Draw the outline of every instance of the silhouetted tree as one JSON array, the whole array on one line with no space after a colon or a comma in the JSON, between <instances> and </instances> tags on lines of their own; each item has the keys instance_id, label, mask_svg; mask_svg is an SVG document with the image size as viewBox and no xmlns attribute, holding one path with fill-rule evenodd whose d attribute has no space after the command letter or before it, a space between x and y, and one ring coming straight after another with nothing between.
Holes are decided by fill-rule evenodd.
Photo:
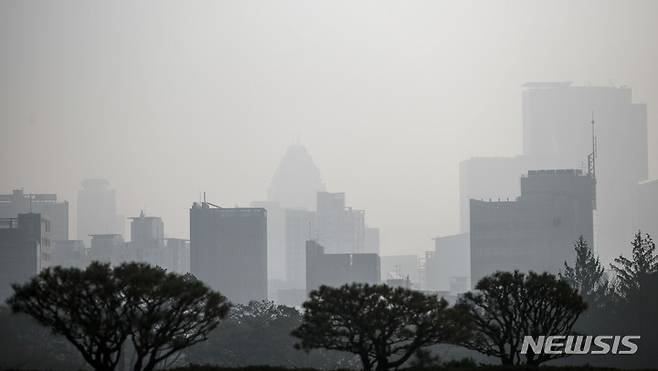
<instances>
[{"instance_id":1,"label":"silhouetted tree","mask_svg":"<svg viewBox=\"0 0 658 371\"><path fill-rule=\"evenodd\" d=\"M627 300L633 296L638 294L640 290L640 283L643 276L658 272L658 257L655 253L656 246L650 235L646 234L643 238L641 231L638 231L631 243L632 247L632 258L629 259L621 255L615 259L611 266L616 275L616 290L619 296Z\"/></svg>"},{"instance_id":2,"label":"silhouetted tree","mask_svg":"<svg viewBox=\"0 0 658 371\"><path fill-rule=\"evenodd\" d=\"M56 267L44 270L27 283L11 285L15 292L7 301L14 313L21 312L30 315L43 325L51 328L54 333L63 335L81 354L87 363L96 370L103 371L114 370L120 359L123 343L130 334L130 323L125 319L128 308L124 305L124 299L119 294L122 290L122 284L113 274L108 264L93 263L85 270Z\"/></svg>"},{"instance_id":3,"label":"silhouetted tree","mask_svg":"<svg viewBox=\"0 0 658 371\"><path fill-rule=\"evenodd\" d=\"M604 269L600 262L598 257L595 257L590 246L582 235L575 244L576 258L575 266L571 267L565 260L564 265L564 273L558 275L576 289L586 302L592 307L599 307L604 306L610 286Z\"/></svg>"},{"instance_id":4,"label":"silhouetted tree","mask_svg":"<svg viewBox=\"0 0 658 371\"><path fill-rule=\"evenodd\" d=\"M303 349L322 348L350 352L359 356L364 370L385 370L402 366L420 348L451 339L458 333L450 311L445 300L439 300L436 295L429 295L403 288L393 288L386 285L373 285L353 283L336 288L322 286L317 290L311 292L309 300L302 304L305 310L302 325L291 333L302 341L296 345Z\"/></svg>"},{"instance_id":5,"label":"silhouetted tree","mask_svg":"<svg viewBox=\"0 0 658 371\"><path fill-rule=\"evenodd\" d=\"M152 370L157 364L173 353L203 339L206 333L213 329L226 314L229 306L224 297L212 291L191 276L182 276L143 264L131 263L111 269L109 265L95 262L85 269L55 267L46 269L26 283L11 285L16 293L7 301L14 312L28 314L57 334L63 335L95 370L114 370L120 360L124 343L130 337L135 347L136 359L133 370Z\"/></svg>"},{"instance_id":6,"label":"silhouetted tree","mask_svg":"<svg viewBox=\"0 0 658 371\"><path fill-rule=\"evenodd\" d=\"M225 297L218 293L212 291L204 284L191 275L181 275L167 272L163 269L141 263L121 264L114 270L114 274L123 285L124 304L128 309L126 318L132 324L130 334L135 354L134 371L151 371L159 364L178 352L199 342L206 340L209 332L218 326L220 320L226 316L230 306Z\"/></svg>"},{"instance_id":7,"label":"silhouetted tree","mask_svg":"<svg viewBox=\"0 0 658 371\"><path fill-rule=\"evenodd\" d=\"M486 355L500 358L503 365L521 364L538 365L548 360L565 356L561 354L526 354L524 361L520 352L524 336L557 335L567 335L572 333L572 329L580 314L588 307L576 290L567 283L548 273L538 274L531 272L527 274L517 272L497 272L480 280L476 287L477 291L464 294L459 300L455 308L461 315L463 325L472 331L471 336L465 338L461 345L480 352Z\"/></svg>"}]
</instances>

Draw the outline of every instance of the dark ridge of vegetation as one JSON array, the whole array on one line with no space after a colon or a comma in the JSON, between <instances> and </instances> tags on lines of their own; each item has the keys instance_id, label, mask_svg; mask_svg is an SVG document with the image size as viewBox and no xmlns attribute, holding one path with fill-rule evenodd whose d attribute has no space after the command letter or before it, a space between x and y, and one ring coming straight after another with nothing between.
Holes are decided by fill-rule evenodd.
<instances>
[{"instance_id":1,"label":"dark ridge of vegetation","mask_svg":"<svg viewBox=\"0 0 658 371\"><path fill-rule=\"evenodd\" d=\"M440 365L429 367L416 367L400 368L399 371L499 371L512 370L516 371L529 370L535 371L539 370L554 371L618 371L623 370L616 368L605 368L590 366L545 366L539 367L528 366L476 365L473 361L467 360L453 361ZM235 368L224 367L209 365L188 365L190 366L168 369L170 371L327 371L311 368L290 368L266 366L254 366ZM658 369L622 369L625 371L654 371ZM355 371L350 369L334 369L333 371Z\"/></svg>"},{"instance_id":2,"label":"dark ridge of vegetation","mask_svg":"<svg viewBox=\"0 0 658 371\"><path fill-rule=\"evenodd\" d=\"M575 245L577 259L559 275L510 272L494 273L479 282L476 290L461 297L453 308L433 295L381 285L347 285L337 288L324 287L313 292L305 305L306 312L265 301L231 306L221 294L214 292L193 277L166 273L160 269L141 264L130 264L113 268L96 263L84 270L49 267L24 285L14 285L15 295L8 300L9 308L0 305L0 370L86 370L85 362L96 370L111 371L119 368L146 371L194 365L177 370L376 370L531 370L546 359L519 354L519 343L524 335L640 335L637 354L582 354L552 361L547 370L602 370L654 368L658 365L658 295L658 258L652 238L639 232L631 242L632 256L615 258L611 278L583 239ZM509 366L482 365L496 362L496 358ZM530 316L527 308L541 308ZM447 361L471 356L474 360ZM552 326L544 326L543 319L548 319ZM557 309L562 315L551 315Z\"/></svg>"}]
</instances>

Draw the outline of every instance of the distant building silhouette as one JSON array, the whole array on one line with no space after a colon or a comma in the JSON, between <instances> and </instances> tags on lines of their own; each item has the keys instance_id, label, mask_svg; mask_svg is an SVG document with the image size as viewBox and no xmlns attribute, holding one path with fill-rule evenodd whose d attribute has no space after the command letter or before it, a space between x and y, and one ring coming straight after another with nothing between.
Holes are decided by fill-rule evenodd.
<instances>
[{"instance_id":1,"label":"distant building silhouette","mask_svg":"<svg viewBox=\"0 0 658 371\"><path fill-rule=\"evenodd\" d=\"M516 178L527 170L567 168L586 169L588 165L585 160L592 149L592 120L598 145L596 165L597 193L594 234L598 253L604 262L619 254L636 228L638 182L647 179L648 167L647 123L646 105L633 103L631 89L627 87L595 87L573 86L568 82L544 83L526 83L523 87L522 105L523 147L521 157L476 158L462 162L460 169L460 190L461 232L469 232L469 199L514 199L520 192Z\"/></svg>"},{"instance_id":2,"label":"distant building silhouette","mask_svg":"<svg viewBox=\"0 0 658 371\"><path fill-rule=\"evenodd\" d=\"M574 243L582 235L592 247L594 196L595 182L589 174L584 174L579 170L542 170L540 171L529 171L527 176L521 178L521 194L515 201L487 201L471 200L470 209L471 281L473 286L483 277L499 270L510 271L514 270L558 273L563 267L565 261L571 262L575 260Z\"/></svg>"},{"instance_id":3,"label":"distant building silhouette","mask_svg":"<svg viewBox=\"0 0 658 371\"><path fill-rule=\"evenodd\" d=\"M380 232L379 228L366 227L365 234L365 242L364 253L372 253L380 255Z\"/></svg>"},{"instance_id":4,"label":"distant building silhouette","mask_svg":"<svg viewBox=\"0 0 658 371\"><path fill-rule=\"evenodd\" d=\"M14 283L23 283L50 265L51 241L49 220L37 213L25 213L13 218L0 218L0 302L4 302L13 292L10 285Z\"/></svg>"},{"instance_id":5,"label":"distant building silhouette","mask_svg":"<svg viewBox=\"0 0 658 371\"><path fill-rule=\"evenodd\" d=\"M289 146L272 179L269 189L269 201L277 201L282 208L291 208L311 210L315 210L316 193L326 190L319 171L305 147L299 144Z\"/></svg>"},{"instance_id":6,"label":"distant building silhouette","mask_svg":"<svg viewBox=\"0 0 658 371\"><path fill-rule=\"evenodd\" d=\"M53 240L51 248L51 265L56 266L82 268L86 267L88 262L87 251L82 240Z\"/></svg>"},{"instance_id":7,"label":"distant building silhouette","mask_svg":"<svg viewBox=\"0 0 658 371\"><path fill-rule=\"evenodd\" d=\"M324 247L328 254L379 253L379 229L366 227L364 210L356 210L346 206L344 193L317 192L317 212L298 209L288 209L285 213L286 276L287 284L286 290L304 290L306 286L306 241L315 240ZM290 296L296 296L298 291L294 292L290 291L285 295Z\"/></svg>"},{"instance_id":8,"label":"distant building silhouette","mask_svg":"<svg viewBox=\"0 0 658 371\"><path fill-rule=\"evenodd\" d=\"M470 216L469 210L470 204L470 199L514 199L520 195L520 189L519 178L528 171L528 159L523 156L513 157L475 157L462 161L459 166L460 202L460 232L465 234L469 232Z\"/></svg>"},{"instance_id":9,"label":"distant building silhouette","mask_svg":"<svg viewBox=\"0 0 658 371\"><path fill-rule=\"evenodd\" d=\"M648 171L647 109L645 104L632 103L632 89L625 87L599 87L573 86L569 83L529 83L524 85L523 98L523 154L532 160L532 169L583 168L583 161L591 151L592 129L589 123L594 120L598 146L596 166L597 188L597 204L595 216L595 238L597 253L601 254L604 262L618 255L638 227L633 223L636 212L638 182L647 179Z\"/></svg>"},{"instance_id":10,"label":"distant building silhouette","mask_svg":"<svg viewBox=\"0 0 658 371\"><path fill-rule=\"evenodd\" d=\"M258 201L250 203L252 207L257 207L266 209L267 213L267 220L268 272L268 280L284 280L286 276L286 250L285 243L286 221L286 210L281 208L278 202L272 201Z\"/></svg>"},{"instance_id":11,"label":"distant building silhouette","mask_svg":"<svg viewBox=\"0 0 658 371\"><path fill-rule=\"evenodd\" d=\"M439 237L435 238L435 249L426 255L425 266L425 285L424 289L432 291L441 291L456 294L462 293L470 288L468 281L470 274L470 253L469 234L458 234L449 236ZM464 291L460 291L463 287Z\"/></svg>"},{"instance_id":12,"label":"distant building silhouette","mask_svg":"<svg viewBox=\"0 0 658 371\"><path fill-rule=\"evenodd\" d=\"M167 269L171 269L173 262L173 255L171 251L166 248L164 234L164 223L160 217L150 216L146 216L142 210L138 217L131 217L130 230L131 239L127 247L127 260L147 263Z\"/></svg>"},{"instance_id":13,"label":"distant building silhouette","mask_svg":"<svg viewBox=\"0 0 658 371\"><path fill-rule=\"evenodd\" d=\"M289 289L293 289L302 290L305 294L306 282L306 241L316 238L317 232L317 228L316 213L312 211L291 209L286 211L286 227L285 231L286 257L286 278Z\"/></svg>"},{"instance_id":14,"label":"distant building silhouette","mask_svg":"<svg viewBox=\"0 0 658 371\"><path fill-rule=\"evenodd\" d=\"M188 239L170 238L166 238L165 241L167 250L171 253L171 262L168 268L170 271L182 274L189 273L190 271L190 243Z\"/></svg>"},{"instance_id":15,"label":"distant building silhouette","mask_svg":"<svg viewBox=\"0 0 658 371\"><path fill-rule=\"evenodd\" d=\"M267 211L262 208L223 208L204 203L194 203L190 211L190 272L214 289L218 290L232 301L238 303L247 303L252 300L263 300L267 298Z\"/></svg>"},{"instance_id":16,"label":"distant building silhouette","mask_svg":"<svg viewBox=\"0 0 658 371\"><path fill-rule=\"evenodd\" d=\"M49 220L51 229L51 238L54 240L69 240L69 205L67 201L58 202L56 194L27 194L21 189L17 190L13 190L11 194L4 194L0 195L0 218L16 218L18 214L25 213L39 213Z\"/></svg>"},{"instance_id":17,"label":"distant building silhouette","mask_svg":"<svg viewBox=\"0 0 658 371\"><path fill-rule=\"evenodd\" d=\"M322 285L337 287L347 283L357 282L362 283L376 284L380 283L380 263L379 256L375 254L355 254L345 253L331 254L325 253L324 247L315 241L311 240L306 242L306 291L309 292L316 289Z\"/></svg>"},{"instance_id":18,"label":"distant building silhouette","mask_svg":"<svg viewBox=\"0 0 658 371\"><path fill-rule=\"evenodd\" d=\"M345 193L317 192L317 241L325 247L328 253L360 253L365 252L365 233L366 229L365 220L365 211L361 210L356 210L346 206Z\"/></svg>"},{"instance_id":19,"label":"distant building silhouette","mask_svg":"<svg viewBox=\"0 0 658 371\"><path fill-rule=\"evenodd\" d=\"M95 234L123 234L122 223L116 209L116 195L114 190L109 189L109 182L104 179L87 179L82 182L82 189L78 191L77 210L77 231L78 239L83 240L88 246L91 236Z\"/></svg>"},{"instance_id":20,"label":"distant building silhouette","mask_svg":"<svg viewBox=\"0 0 658 371\"><path fill-rule=\"evenodd\" d=\"M126 244L121 234L91 234L90 250L88 252L89 261L97 261L103 263L109 263L114 266L118 265L124 262L131 260L131 254L127 249Z\"/></svg>"}]
</instances>

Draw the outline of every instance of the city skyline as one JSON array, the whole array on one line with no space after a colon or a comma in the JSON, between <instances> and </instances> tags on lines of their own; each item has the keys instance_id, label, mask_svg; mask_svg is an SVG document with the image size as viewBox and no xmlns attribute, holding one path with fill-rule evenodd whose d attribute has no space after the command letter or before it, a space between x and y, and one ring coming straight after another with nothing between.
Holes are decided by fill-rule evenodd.
<instances>
[{"instance_id":1,"label":"city skyline","mask_svg":"<svg viewBox=\"0 0 658 371\"><path fill-rule=\"evenodd\" d=\"M164 219L173 238L189 235L184 209L204 191L218 204L230 206L266 199L269 182L288 145L301 141L314 159L330 192L346 192L355 208L367 210L370 222L381 229L381 254L421 253L432 246L431 238L459 232L458 162L473 156L512 156L521 152L521 85L534 81L574 81L574 85L631 86L634 102L648 104L649 159L657 158L654 111L658 104L658 84L652 70L658 62L658 51L654 47L656 2L637 2L630 8L619 2L482 3L477 7L457 1L438 4L362 4L266 5L258 11L253 5L230 2L183 7L164 2L154 6L76 3L76 17L55 4L42 4L40 12L31 12L33 2L2 2L0 42L7 55L0 63L0 121L6 134L0 137L1 192L21 187L32 193L56 193L60 199L69 201L72 220L76 211L75 198L81 179L104 177L117 192L117 214L132 215L140 209ZM50 154L45 162L42 156L22 157L21 167L14 165L26 142ZM401 223L398 215L417 215L416 223ZM649 178L656 178L658 163L649 163Z\"/></svg>"}]
</instances>

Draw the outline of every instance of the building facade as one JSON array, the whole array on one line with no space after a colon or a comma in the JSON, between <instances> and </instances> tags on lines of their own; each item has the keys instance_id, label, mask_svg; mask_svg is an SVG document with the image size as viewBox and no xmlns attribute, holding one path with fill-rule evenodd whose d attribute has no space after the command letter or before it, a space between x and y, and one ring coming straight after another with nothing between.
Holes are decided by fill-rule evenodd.
<instances>
[{"instance_id":1,"label":"building facade","mask_svg":"<svg viewBox=\"0 0 658 371\"><path fill-rule=\"evenodd\" d=\"M87 179L82 182L82 189L78 191L77 200L77 235L79 240L83 240L88 247L92 235L99 234L123 234L123 222L121 217L117 214L116 203L116 195L115 191L109 188L109 182L104 179Z\"/></svg>"},{"instance_id":2,"label":"building facade","mask_svg":"<svg viewBox=\"0 0 658 371\"><path fill-rule=\"evenodd\" d=\"M230 300L237 303L247 303L252 300L267 300L267 211L262 208L220 208L204 202L194 204L190 210L190 272L214 289L219 291Z\"/></svg>"},{"instance_id":3,"label":"building facade","mask_svg":"<svg viewBox=\"0 0 658 371\"><path fill-rule=\"evenodd\" d=\"M0 195L0 218L16 218L18 214L27 213L39 213L45 218L49 220L51 231L50 233L52 240L69 240L69 205L67 201L58 202L56 194L27 194L21 189L18 190L13 190L11 194L4 194Z\"/></svg>"},{"instance_id":4,"label":"building facade","mask_svg":"<svg viewBox=\"0 0 658 371\"><path fill-rule=\"evenodd\" d=\"M471 200L470 213L471 281L473 286L483 277L500 270L509 271L513 270L558 273L563 267L564 261L572 263L575 259L574 244L581 235L593 247L593 219L595 182L590 174L584 174L579 170L543 170L528 172L527 176L521 178L521 194L515 201L487 201Z\"/></svg>"},{"instance_id":5,"label":"building facade","mask_svg":"<svg viewBox=\"0 0 658 371\"><path fill-rule=\"evenodd\" d=\"M51 241L50 222L40 214L36 213L19 214L13 218L0 218L0 302L4 302L13 292L10 284L19 283L25 283L32 277L51 264Z\"/></svg>"},{"instance_id":6,"label":"building facade","mask_svg":"<svg viewBox=\"0 0 658 371\"><path fill-rule=\"evenodd\" d=\"M324 247L316 241L310 240L306 242L306 289L307 293L318 288L322 285L337 287L354 282L361 283L376 284L380 283L380 263L379 256L375 254L345 254L325 253Z\"/></svg>"}]
</instances>

